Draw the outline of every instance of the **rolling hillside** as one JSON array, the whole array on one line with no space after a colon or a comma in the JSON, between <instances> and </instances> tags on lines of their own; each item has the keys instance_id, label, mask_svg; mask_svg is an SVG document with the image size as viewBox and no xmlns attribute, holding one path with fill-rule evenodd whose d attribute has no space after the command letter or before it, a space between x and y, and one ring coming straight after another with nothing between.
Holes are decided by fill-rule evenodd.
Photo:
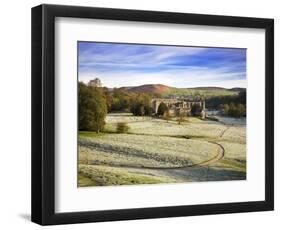
<instances>
[{"instance_id":1,"label":"rolling hillside","mask_svg":"<svg viewBox=\"0 0 281 230\"><path fill-rule=\"evenodd\" d=\"M170 91L171 87L165 85L159 84L146 84L148 85L144 85L132 87L121 87L125 90L129 92L138 93L144 93L159 94L168 93Z\"/></svg>"},{"instance_id":2,"label":"rolling hillside","mask_svg":"<svg viewBox=\"0 0 281 230\"><path fill-rule=\"evenodd\" d=\"M186 88L182 88L170 87L165 85L159 84L149 84L145 85L129 87L122 87L122 89L128 92L137 93L142 93L159 94L163 96L164 97L173 97L200 96L208 97L221 96L227 96L238 95L240 91L244 91L247 89L243 88L238 88L228 89L220 87L204 87Z\"/></svg>"}]
</instances>

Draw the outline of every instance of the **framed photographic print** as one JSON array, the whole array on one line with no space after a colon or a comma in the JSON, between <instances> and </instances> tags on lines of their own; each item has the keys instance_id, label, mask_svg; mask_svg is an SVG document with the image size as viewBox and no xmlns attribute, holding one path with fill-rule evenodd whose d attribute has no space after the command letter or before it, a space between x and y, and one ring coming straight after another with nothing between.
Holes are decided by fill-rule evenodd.
<instances>
[{"instance_id":1,"label":"framed photographic print","mask_svg":"<svg viewBox=\"0 0 281 230\"><path fill-rule=\"evenodd\" d=\"M32 221L42 225L168 217L272 210L274 206L274 40L274 21L270 19L223 16L86 7L49 5L40 5L32 9Z\"/></svg>"}]
</instances>

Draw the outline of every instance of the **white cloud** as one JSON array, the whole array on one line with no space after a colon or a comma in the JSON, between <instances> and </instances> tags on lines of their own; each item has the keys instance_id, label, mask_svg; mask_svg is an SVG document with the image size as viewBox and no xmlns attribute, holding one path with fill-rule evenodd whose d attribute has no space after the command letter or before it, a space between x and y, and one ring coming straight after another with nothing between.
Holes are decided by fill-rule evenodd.
<instances>
[{"instance_id":1,"label":"white cloud","mask_svg":"<svg viewBox=\"0 0 281 230\"><path fill-rule=\"evenodd\" d=\"M81 73L79 75L79 80L86 83L90 80L96 77L100 78L104 86L112 88L114 87L131 86L136 86L146 84L162 84L175 87L182 88L190 87L207 86L215 86L228 88L237 87L246 87L246 79L242 77L244 73L225 73L224 68L217 69L199 68L189 68L187 69L182 69L161 71L156 73L140 73L132 71L127 71L116 73Z\"/></svg>"},{"instance_id":2,"label":"white cloud","mask_svg":"<svg viewBox=\"0 0 281 230\"><path fill-rule=\"evenodd\" d=\"M120 52L112 51L109 49L101 53L97 52L94 52L90 49L83 52L80 52L79 57L79 62L84 65L88 65L97 64L101 65L106 64L112 64L125 65L123 66L130 65L162 65L166 63L167 59L178 56L189 56L200 53L208 49L205 48L191 47L176 47L154 46L150 46L151 50L141 53L140 51L136 56L137 48L142 47L140 45L136 46L124 46L118 50Z\"/></svg>"}]
</instances>

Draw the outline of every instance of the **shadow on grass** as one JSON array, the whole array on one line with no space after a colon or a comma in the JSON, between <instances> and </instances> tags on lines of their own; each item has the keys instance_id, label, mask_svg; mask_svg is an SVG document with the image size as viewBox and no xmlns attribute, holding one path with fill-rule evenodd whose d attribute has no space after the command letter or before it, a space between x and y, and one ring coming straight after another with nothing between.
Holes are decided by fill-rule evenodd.
<instances>
[{"instance_id":1,"label":"shadow on grass","mask_svg":"<svg viewBox=\"0 0 281 230\"><path fill-rule=\"evenodd\" d=\"M169 169L164 172L167 176L185 181L201 182L204 181L218 181L237 180L246 180L246 173L241 171L237 171L232 169L215 167L208 166L208 167L204 166L204 167L193 168L177 169Z\"/></svg>"}]
</instances>

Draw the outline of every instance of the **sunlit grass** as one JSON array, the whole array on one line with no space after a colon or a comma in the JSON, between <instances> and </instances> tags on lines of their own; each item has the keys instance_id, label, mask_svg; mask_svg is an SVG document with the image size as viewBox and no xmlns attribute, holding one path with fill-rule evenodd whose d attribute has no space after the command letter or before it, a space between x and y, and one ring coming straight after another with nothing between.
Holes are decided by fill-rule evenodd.
<instances>
[{"instance_id":1,"label":"sunlit grass","mask_svg":"<svg viewBox=\"0 0 281 230\"><path fill-rule=\"evenodd\" d=\"M85 178L87 178L95 185L103 186L108 185L119 185L142 184L149 184L164 183L168 183L175 182L175 180L168 178L154 176L150 175L146 175L134 173L132 173L124 169L117 168L104 166L85 165L79 164L79 175L83 175L79 179L79 186L85 186Z\"/></svg>"},{"instance_id":2,"label":"sunlit grass","mask_svg":"<svg viewBox=\"0 0 281 230\"><path fill-rule=\"evenodd\" d=\"M181 182L215 180L233 180L246 178L246 126L240 121L236 124L233 119L225 121L234 125L226 125L222 123L213 121L203 120L193 117L189 117L187 121L180 124L174 119L167 121L160 119L148 117L137 117L130 114L115 114L109 116L104 130L98 134L94 132L79 132L78 145L79 143L79 186L90 186L124 184L141 184L158 183ZM178 167L184 167L203 162L216 156L221 149L215 143L221 144L224 149L224 158L211 164L207 167L171 171L169 168ZM127 134L120 134L116 133L116 124L121 121L128 123L129 131ZM162 168L164 169L151 170L149 168Z\"/></svg>"},{"instance_id":3,"label":"sunlit grass","mask_svg":"<svg viewBox=\"0 0 281 230\"><path fill-rule=\"evenodd\" d=\"M109 134L98 137L100 138L91 138L81 137L79 140L79 151L82 153L80 157L85 156L91 164L99 164L120 165L152 167L174 167L185 166L199 163L200 162L205 161L215 156L218 150L218 146L214 144L201 140L197 140L182 138L159 136L140 135L128 134Z\"/></svg>"}]
</instances>

